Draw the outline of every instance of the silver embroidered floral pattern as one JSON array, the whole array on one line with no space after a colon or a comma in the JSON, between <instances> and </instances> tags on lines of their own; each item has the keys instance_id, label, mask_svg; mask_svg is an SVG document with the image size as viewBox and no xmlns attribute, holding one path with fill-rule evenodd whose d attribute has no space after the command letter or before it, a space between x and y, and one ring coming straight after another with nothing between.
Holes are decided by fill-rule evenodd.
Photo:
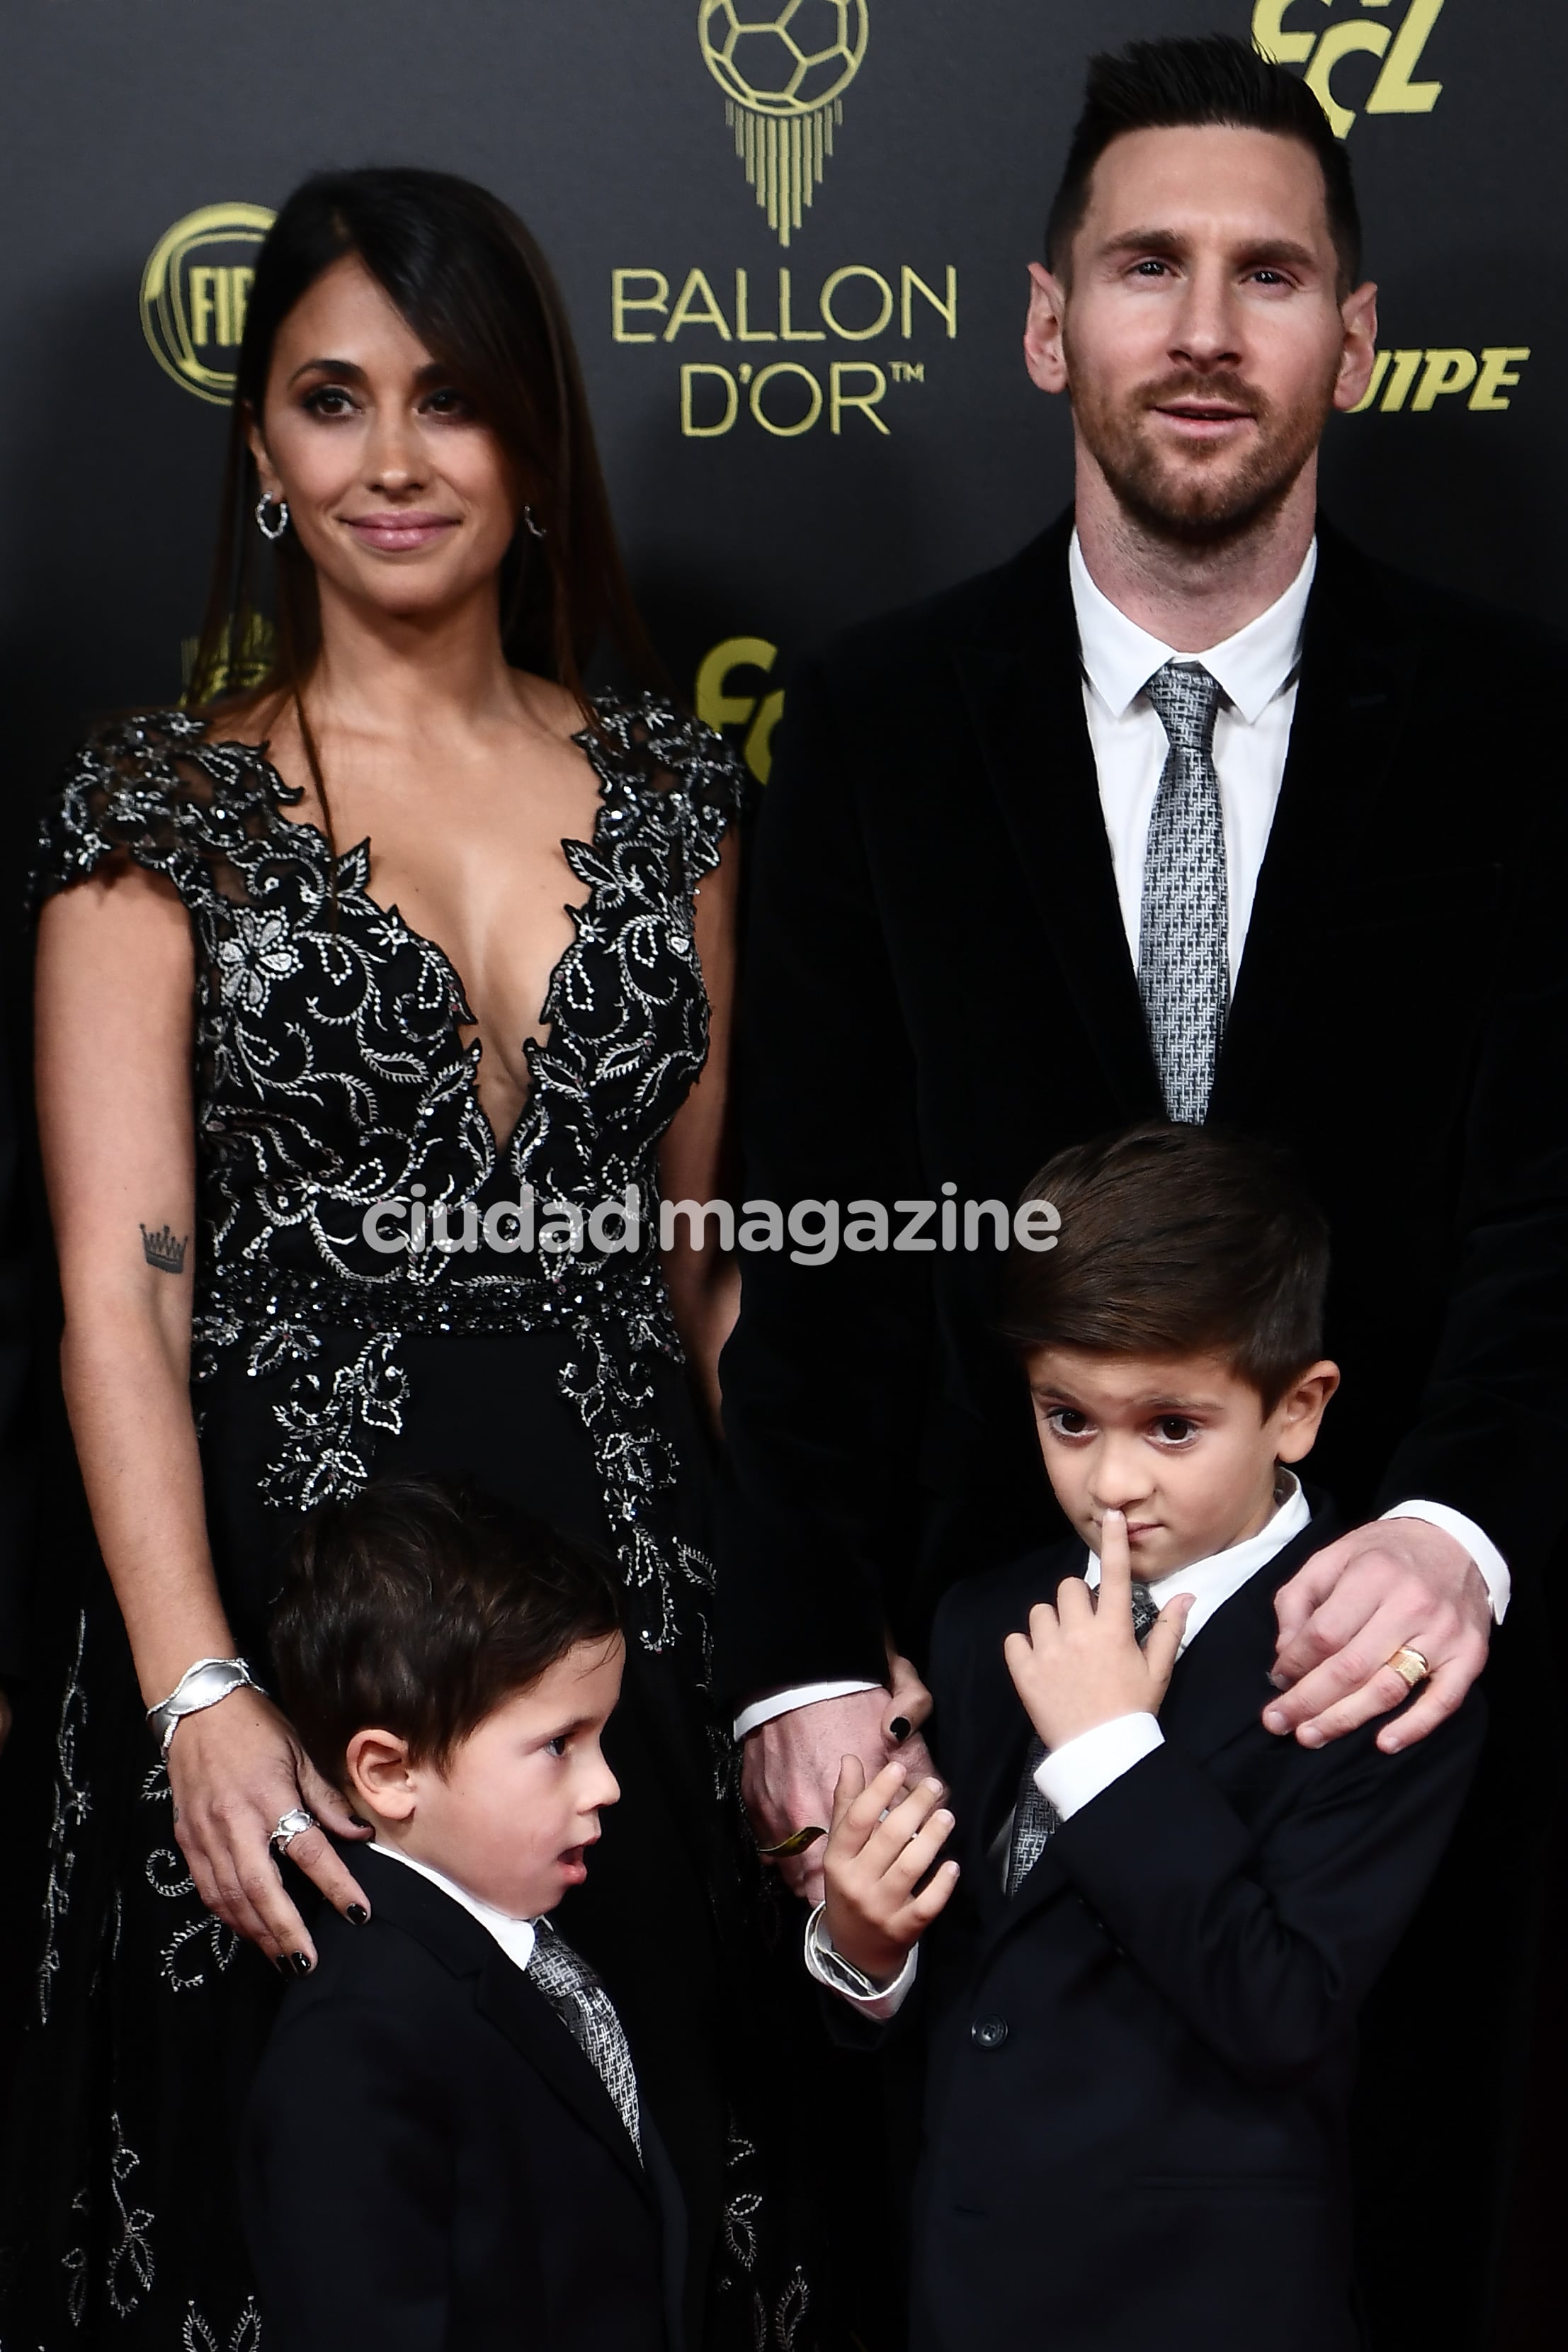
<instances>
[{"instance_id":1,"label":"silver embroidered floral pattern","mask_svg":"<svg viewBox=\"0 0 1568 2352\"><path fill-rule=\"evenodd\" d=\"M549 1037L526 1048L532 1085L515 1130L498 1148L479 1103L463 982L441 950L370 897L370 845L336 854L319 831L286 814L297 799L256 745L208 741L193 716L172 710L110 727L84 747L46 824L35 891L40 897L125 856L173 883L189 912L197 946L196 1104L199 1171L195 1379L208 1380L225 1350L244 1348L250 1378L277 1381L275 1448L260 1481L267 1500L290 1510L350 1491L371 1475L378 1439L399 1433L409 1394L397 1341L403 1333L561 1331L572 1345L561 1384L591 1440L642 1642L656 1650L699 1630L712 1567L674 1534L674 1462L653 1415L652 1361L680 1358L656 1251L657 1144L706 1058L708 1010L694 935L694 897L741 803L741 771L717 737L654 698L601 701L578 741L595 771L601 797L591 840L561 844L567 866L588 891L542 1006ZM476 1244L481 1220L526 1188L578 1218L631 1191L646 1211L637 1250L504 1255ZM461 1245L382 1253L365 1236L367 1210L420 1200ZM324 1330L350 1338L324 1350Z\"/></svg>"},{"instance_id":2,"label":"silver embroidered floral pattern","mask_svg":"<svg viewBox=\"0 0 1568 2352\"><path fill-rule=\"evenodd\" d=\"M69 1907L76 1856L73 1840L90 1813L90 1798L78 1754L87 1719L83 1669L87 1632L86 1614L78 1613L75 1650L66 1679L56 1738L56 1764L48 1847L49 1865L44 1901L44 1928L37 1978L37 1997L40 2023L48 2023L56 1979L59 1969L59 1931Z\"/></svg>"}]
</instances>

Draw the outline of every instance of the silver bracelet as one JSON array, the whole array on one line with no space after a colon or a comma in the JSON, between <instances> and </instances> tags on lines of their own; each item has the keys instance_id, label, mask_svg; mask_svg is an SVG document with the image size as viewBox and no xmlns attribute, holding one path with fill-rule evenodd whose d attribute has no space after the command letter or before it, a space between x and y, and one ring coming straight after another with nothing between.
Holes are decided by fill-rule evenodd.
<instances>
[{"instance_id":1,"label":"silver bracelet","mask_svg":"<svg viewBox=\"0 0 1568 2352\"><path fill-rule=\"evenodd\" d=\"M196 1662L185 1673L169 1697L146 1710L147 1719L160 1743L160 1756L166 1760L176 1725L185 1717L214 1706L240 1687L258 1688L244 1659L206 1658Z\"/></svg>"}]
</instances>

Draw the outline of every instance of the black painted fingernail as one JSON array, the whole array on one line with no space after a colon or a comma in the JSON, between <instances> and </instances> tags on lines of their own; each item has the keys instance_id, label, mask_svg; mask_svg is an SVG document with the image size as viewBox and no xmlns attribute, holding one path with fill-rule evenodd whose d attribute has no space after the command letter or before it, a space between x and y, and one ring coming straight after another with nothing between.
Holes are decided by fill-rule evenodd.
<instances>
[{"instance_id":1,"label":"black painted fingernail","mask_svg":"<svg viewBox=\"0 0 1568 2352\"><path fill-rule=\"evenodd\" d=\"M286 1956L286 1964L289 1971L297 1978L308 1977L311 1971L312 1962L305 1953L297 1952Z\"/></svg>"},{"instance_id":2,"label":"black painted fingernail","mask_svg":"<svg viewBox=\"0 0 1568 2352\"><path fill-rule=\"evenodd\" d=\"M371 1914L367 1907L356 1902L347 1906L344 1915L348 1921L358 1927L368 1924Z\"/></svg>"},{"instance_id":3,"label":"black painted fingernail","mask_svg":"<svg viewBox=\"0 0 1568 2352\"><path fill-rule=\"evenodd\" d=\"M910 1736L913 1727L908 1719L901 1716L892 1719L888 1727L890 1735L895 1743L902 1743Z\"/></svg>"}]
</instances>

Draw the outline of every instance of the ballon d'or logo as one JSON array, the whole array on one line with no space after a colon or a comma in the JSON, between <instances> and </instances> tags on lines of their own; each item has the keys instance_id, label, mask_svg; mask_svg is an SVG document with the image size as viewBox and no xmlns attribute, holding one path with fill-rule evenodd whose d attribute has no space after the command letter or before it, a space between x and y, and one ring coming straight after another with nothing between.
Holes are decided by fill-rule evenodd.
<instances>
[{"instance_id":1,"label":"ballon d'or logo","mask_svg":"<svg viewBox=\"0 0 1568 2352\"><path fill-rule=\"evenodd\" d=\"M274 214L260 205L235 202L204 206L176 222L158 242L147 262L141 286L141 316L146 340L160 365L183 388L206 401L225 406L232 397L256 252L272 224Z\"/></svg>"},{"instance_id":2,"label":"ballon d'or logo","mask_svg":"<svg viewBox=\"0 0 1568 2352\"><path fill-rule=\"evenodd\" d=\"M823 177L826 158L833 152L833 130L842 121L841 96L861 68L870 30L866 0L699 0L698 33L705 61L726 94L727 112L751 185L782 246L788 247Z\"/></svg>"}]
</instances>

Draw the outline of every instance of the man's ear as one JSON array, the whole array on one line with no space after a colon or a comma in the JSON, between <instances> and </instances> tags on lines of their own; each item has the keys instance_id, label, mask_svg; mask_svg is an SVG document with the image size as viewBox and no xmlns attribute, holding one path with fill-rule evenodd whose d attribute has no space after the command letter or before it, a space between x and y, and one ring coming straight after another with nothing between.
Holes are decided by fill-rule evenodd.
<instances>
[{"instance_id":1,"label":"man's ear","mask_svg":"<svg viewBox=\"0 0 1568 2352\"><path fill-rule=\"evenodd\" d=\"M1331 1360L1322 1360L1309 1367L1293 1383L1273 1414L1276 1459L1288 1463L1299 1462L1308 1454L1315 1443L1326 1406L1340 1384L1340 1369Z\"/></svg>"},{"instance_id":2,"label":"man's ear","mask_svg":"<svg viewBox=\"0 0 1568 2352\"><path fill-rule=\"evenodd\" d=\"M1333 404L1342 412L1355 408L1367 391L1375 361L1378 326L1377 305L1378 288L1369 280L1354 290L1341 306L1343 342Z\"/></svg>"},{"instance_id":3,"label":"man's ear","mask_svg":"<svg viewBox=\"0 0 1568 2352\"><path fill-rule=\"evenodd\" d=\"M1028 268L1031 287L1024 339L1026 367L1032 382L1042 391L1058 394L1068 389L1068 375L1061 337L1067 291L1060 279L1038 261Z\"/></svg>"},{"instance_id":4,"label":"man's ear","mask_svg":"<svg viewBox=\"0 0 1568 2352\"><path fill-rule=\"evenodd\" d=\"M345 1755L345 1770L352 1801L369 1817L388 1822L406 1822L414 1815L417 1794L415 1774L410 1762L408 1742L403 1737L378 1727L361 1730L350 1740Z\"/></svg>"}]
</instances>

